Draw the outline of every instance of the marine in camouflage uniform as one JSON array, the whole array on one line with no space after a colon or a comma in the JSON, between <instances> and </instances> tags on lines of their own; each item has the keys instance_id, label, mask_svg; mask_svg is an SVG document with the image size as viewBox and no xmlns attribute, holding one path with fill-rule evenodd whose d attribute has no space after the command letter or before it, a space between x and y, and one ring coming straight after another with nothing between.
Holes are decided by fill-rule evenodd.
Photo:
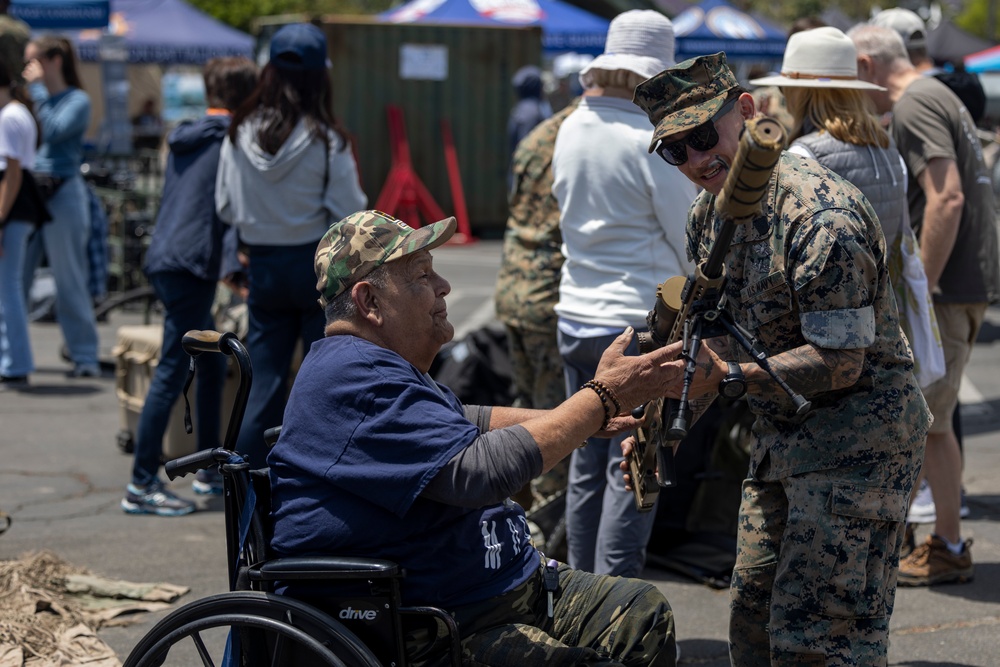
<instances>
[{"instance_id":1,"label":"marine in camouflage uniform","mask_svg":"<svg viewBox=\"0 0 1000 667\"><path fill-rule=\"evenodd\" d=\"M749 384L748 403L757 417L752 429L751 462L740 509L737 559L731 586L730 652L733 665L885 665L897 570L909 494L922 461L924 437L930 423L929 411L913 376L909 348L902 337L885 261L885 243L876 215L859 190L814 161L783 152L769 184L762 214L738 226L726 259L728 312L771 354L771 365L812 402L812 410L799 418L790 397L756 367L750 355L731 340L727 359L740 362ZM721 53L686 61L638 86L635 99L657 127L651 148L707 121L735 94L741 98L734 110L747 118L753 115L752 99L739 88ZM687 237L689 257L704 262L720 229L713 193L704 191L691 207ZM714 118L721 141L735 143L741 124ZM726 372L721 370L705 378L698 408L704 408L715 397L710 384ZM691 162L720 158L729 167L733 156L686 148ZM713 368L726 364L704 347L699 366L707 355ZM858 374L854 382L837 378L838 370ZM844 365L830 368L823 363L840 358Z\"/></svg>"},{"instance_id":2,"label":"marine in camouflage uniform","mask_svg":"<svg viewBox=\"0 0 1000 667\"><path fill-rule=\"evenodd\" d=\"M558 130L564 120L578 105L575 101L535 127L518 145L513 156L513 182L509 205L510 212L504 237L502 261L496 285L495 300L498 319L506 325L517 408L551 409L565 400L566 390L562 359L558 349L554 307L558 300L560 275L563 261L558 203L552 193L552 157ZM563 461L549 472L532 482L532 487L514 498L527 508L566 488L568 461Z\"/></svg>"},{"instance_id":3,"label":"marine in camouflage uniform","mask_svg":"<svg viewBox=\"0 0 1000 667\"><path fill-rule=\"evenodd\" d=\"M561 250L562 238L559 226L559 205L552 193L552 157L558 128L576 106L574 102L541 123L519 143L513 158L514 181L510 198L510 212L504 237L502 261L496 284L495 300L498 319L506 325L511 347L513 371L518 407L549 409L564 401L566 394L562 363L556 340L556 317L554 307L558 300L560 273L564 260Z\"/></svg>"}]
</instances>

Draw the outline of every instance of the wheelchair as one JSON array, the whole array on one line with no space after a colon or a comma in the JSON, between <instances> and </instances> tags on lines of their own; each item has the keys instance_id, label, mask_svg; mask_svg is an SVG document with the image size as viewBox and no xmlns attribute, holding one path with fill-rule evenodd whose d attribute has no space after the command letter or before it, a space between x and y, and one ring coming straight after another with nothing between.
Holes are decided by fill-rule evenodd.
<instances>
[{"instance_id":1,"label":"wheelchair","mask_svg":"<svg viewBox=\"0 0 1000 667\"><path fill-rule=\"evenodd\" d=\"M221 353L233 356L241 376L223 447L195 453L166 463L165 470L170 480L216 465L223 476L226 546L231 591L191 602L164 617L135 645L123 666L192 665L242 667L274 666L403 667L416 664L461 665L458 627L452 616L438 608L402 606L399 583L406 574L399 565L388 560L337 556L277 558L271 553L270 488L268 470L251 470L245 458L234 451L253 376L249 355L235 334L192 330L183 337L183 347L192 358L192 373L200 353ZM300 588L313 587L322 592L314 598L294 598L274 593L278 582L293 583ZM422 638L419 649L408 655L403 631ZM277 438L278 426L264 435L271 445Z\"/></svg>"}]
</instances>

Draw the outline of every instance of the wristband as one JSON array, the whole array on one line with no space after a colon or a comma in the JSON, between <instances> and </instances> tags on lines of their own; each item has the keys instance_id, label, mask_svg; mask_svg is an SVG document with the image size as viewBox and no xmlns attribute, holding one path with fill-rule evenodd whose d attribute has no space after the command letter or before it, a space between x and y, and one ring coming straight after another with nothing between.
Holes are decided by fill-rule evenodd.
<instances>
[{"instance_id":1,"label":"wristband","mask_svg":"<svg viewBox=\"0 0 1000 667\"><path fill-rule=\"evenodd\" d=\"M617 415L617 411L613 412L612 401L606 387L601 383L594 380L590 380L582 385L579 389L591 389L596 393L600 400L605 416L602 424L599 430L603 431L607 429L610 423L611 419Z\"/></svg>"}]
</instances>

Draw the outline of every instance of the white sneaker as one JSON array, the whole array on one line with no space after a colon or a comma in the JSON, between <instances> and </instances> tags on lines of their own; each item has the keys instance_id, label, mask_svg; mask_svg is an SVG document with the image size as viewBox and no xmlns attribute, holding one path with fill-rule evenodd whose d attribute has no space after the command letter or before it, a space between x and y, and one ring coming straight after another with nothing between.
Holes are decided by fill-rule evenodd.
<instances>
[{"instance_id":1,"label":"white sneaker","mask_svg":"<svg viewBox=\"0 0 1000 667\"><path fill-rule=\"evenodd\" d=\"M971 511L966 501L966 494L964 488L961 490L960 513L960 518L966 518L970 515Z\"/></svg>"},{"instance_id":2,"label":"white sneaker","mask_svg":"<svg viewBox=\"0 0 1000 667\"><path fill-rule=\"evenodd\" d=\"M907 517L907 521L911 523L933 523L936 519L936 509L930 487L924 479L909 509Z\"/></svg>"}]
</instances>

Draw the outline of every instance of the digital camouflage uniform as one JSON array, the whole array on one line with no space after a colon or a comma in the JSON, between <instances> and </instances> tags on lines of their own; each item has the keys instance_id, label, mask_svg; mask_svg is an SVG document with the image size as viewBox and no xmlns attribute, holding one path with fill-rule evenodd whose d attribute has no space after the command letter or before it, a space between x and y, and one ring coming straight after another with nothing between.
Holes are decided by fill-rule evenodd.
<instances>
[{"instance_id":1,"label":"digital camouflage uniform","mask_svg":"<svg viewBox=\"0 0 1000 667\"><path fill-rule=\"evenodd\" d=\"M497 316L506 326L510 340L515 386L519 407L553 409L566 399L562 365L556 341L556 317L554 307L558 300L560 273L564 260L561 250L562 236L559 227L559 205L552 193L553 178L551 164L558 128L577 105L571 104L540 124L519 143L513 158L514 183L510 197L510 212L504 237L503 257L497 280L495 298Z\"/></svg>"},{"instance_id":2,"label":"digital camouflage uniform","mask_svg":"<svg viewBox=\"0 0 1000 667\"><path fill-rule=\"evenodd\" d=\"M851 387L811 396L812 410L798 418L791 400L775 383L768 393L747 395L756 420L753 426L749 478L745 481L739 519L738 552L731 588L730 651L734 665L885 665L897 569L909 493L922 461L924 439L931 418L913 375L909 351L900 329L885 261L885 243L876 214L858 189L814 161L783 152L769 185L762 214L737 228L726 262L728 310L771 356L809 344L822 348L866 350L861 375ZM658 137L675 134L707 120L720 105L706 100L737 85L720 54L685 62L639 86L635 100L656 123L666 116L677 125L659 124ZM715 197L704 191L692 206L688 229L688 254L697 262L705 261L719 228L714 213ZM751 363L750 355L732 342L729 359Z\"/></svg>"},{"instance_id":3,"label":"digital camouflage uniform","mask_svg":"<svg viewBox=\"0 0 1000 667\"><path fill-rule=\"evenodd\" d=\"M506 324L517 407L541 409L552 409L567 399L562 359L558 350L554 307L558 300L560 275L563 261L558 202L552 194L553 178L551 164L558 128L577 105L574 100L569 105L535 127L518 145L513 156L513 184L510 196L510 212L504 238L502 262L497 280L495 298L498 319ZM514 498L528 509L536 502L566 488L568 459L533 481L531 489Z\"/></svg>"}]
</instances>

